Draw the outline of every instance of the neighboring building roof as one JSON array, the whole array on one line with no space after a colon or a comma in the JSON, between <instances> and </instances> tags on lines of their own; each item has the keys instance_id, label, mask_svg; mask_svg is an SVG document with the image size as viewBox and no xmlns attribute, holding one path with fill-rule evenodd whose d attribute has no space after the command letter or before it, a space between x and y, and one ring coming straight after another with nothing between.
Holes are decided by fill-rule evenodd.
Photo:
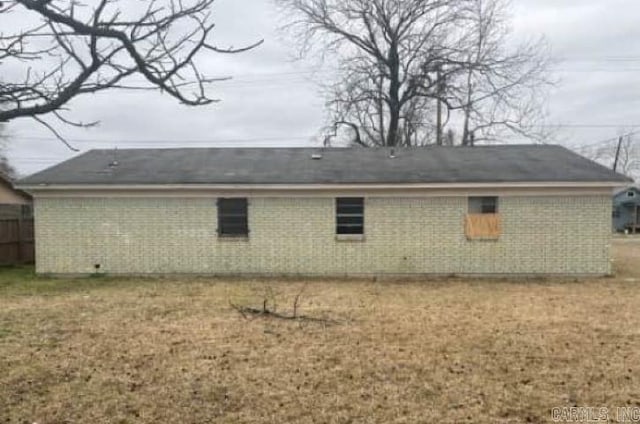
<instances>
[{"instance_id":1,"label":"neighboring building roof","mask_svg":"<svg viewBox=\"0 0 640 424\"><path fill-rule=\"evenodd\" d=\"M477 147L452 147L436 146L392 149L384 148L205 148L94 150L24 179L20 183L22 187L49 185L173 185L206 184L329 184L496 183L563 182L582 183L592 182L628 184L631 180L562 147L546 145L502 145ZM322 159L313 159L317 155L321 155Z\"/></svg>"},{"instance_id":2,"label":"neighboring building roof","mask_svg":"<svg viewBox=\"0 0 640 424\"><path fill-rule=\"evenodd\" d=\"M5 204L18 205L30 204L32 201L31 195L24 191L15 188L12 182L9 178L2 174L0 174L0 204L7 205Z\"/></svg>"},{"instance_id":3,"label":"neighboring building roof","mask_svg":"<svg viewBox=\"0 0 640 424\"><path fill-rule=\"evenodd\" d=\"M636 194L640 202L640 187L631 186L624 189L615 192L614 194L614 198L628 198L627 193L634 191Z\"/></svg>"}]
</instances>

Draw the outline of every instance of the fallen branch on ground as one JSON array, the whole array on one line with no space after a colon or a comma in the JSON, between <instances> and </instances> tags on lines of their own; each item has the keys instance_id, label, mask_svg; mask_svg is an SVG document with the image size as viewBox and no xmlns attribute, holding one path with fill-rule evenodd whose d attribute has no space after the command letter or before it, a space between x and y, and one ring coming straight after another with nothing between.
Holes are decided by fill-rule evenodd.
<instances>
[{"instance_id":1,"label":"fallen branch on ground","mask_svg":"<svg viewBox=\"0 0 640 424\"><path fill-rule=\"evenodd\" d=\"M266 288L262 302L262 309L237 305L230 302L230 306L242 315L246 320L251 316L269 317L282 320L286 320L302 322L312 322L326 324L337 324L338 322L334 320L322 318L312 317L298 314L302 298L308 285L304 284L295 296L293 300L293 311L291 315L287 315L277 312L277 296L271 287Z\"/></svg>"},{"instance_id":2,"label":"fallen branch on ground","mask_svg":"<svg viewBox=\"0 0 640 424\"><path fill-rule=\"evenodd\" d=\"M272 311L267 308L265 303L262 309L238 305L230 303L231 307L243 316L243 318L247 319L251 316L255 316L293 321L312 322L326 324L338 324L339 322L335 320L308 316L304 315L287 315Z\"/></svg>"}]
</instances>

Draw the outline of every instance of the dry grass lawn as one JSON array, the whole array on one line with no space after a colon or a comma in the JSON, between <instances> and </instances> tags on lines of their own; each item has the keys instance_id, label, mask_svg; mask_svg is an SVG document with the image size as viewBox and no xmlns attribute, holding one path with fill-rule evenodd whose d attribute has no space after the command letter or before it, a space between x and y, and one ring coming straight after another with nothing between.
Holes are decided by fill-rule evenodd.
<instances>
[{"instance_id":1,"label":"dry grass lawn","mask_svg":"<svg viewBox=\"0 0 640 424\"><path fill-rule=\"evenodd\" d=\"M440 423L485 422L510 423L549 421L552 406L640 406L640 239L634 242L616 241L615 252L618 275L615 279L504 281L441 280L418 282L329 281L270 281L119 279L54 280L33 277L28 269L0 271L0 423ZM337 325L258 318L246 319L229 306L231 302L260 307L266 291L275 295L280 312L290 310L293 296L306 284L300 312L316 317L328 317L340 321Z\"/></svg>"}]
</instances>

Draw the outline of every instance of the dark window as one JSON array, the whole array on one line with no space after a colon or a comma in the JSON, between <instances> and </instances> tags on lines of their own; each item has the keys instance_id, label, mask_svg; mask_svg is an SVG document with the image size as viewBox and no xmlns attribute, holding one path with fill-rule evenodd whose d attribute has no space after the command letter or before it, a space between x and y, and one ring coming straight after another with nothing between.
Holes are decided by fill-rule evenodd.
<instances>
[{"instance_id":1,"label":"dark window","mask_svg":"<svg viewBox=\"0 0 640 424\"><path fill-rule=\"evenodd\" d=\"M218 199L218 233L220 236L239 237L246 236L249 234L248 223L248 203L246 198L238 198L234 199Z\"/></svg>"},{"instance_id":2,"label":"dark window","mask_svg":"<svg viewBox=\"0 0 640 424\"><path fill-rule=\"evenodd\" d=\"M631 191L627 192L627 197L632 198L636 197L635 196L635 192L634 191Z\"/></svg>"},{"instance_id":3,"label":"dark window","mask_svg":"<svg viewBox=\"0 0 640 424\"><path fill-rule=\"evenodd\" d=\"M336 201L336 219L337 227L336 231L338 235L360 235L364 234L364 198L338 198Z\"/></svg>"},{"instance_id":4,"label":"dark window","mask_svg":"<svg viewBox=\"0 0 640 424\"><path fill-rule=\"evenodd\" d=\"M613 218L619 218L621 217L621 213L619 209L617 208L614 209L612 214Z\"/></svg>"},{"instance_id":5,"label":"dark window","mask_svg":"<svg viewBox=\"0 0 640 424\"><path fill-rule=\"evenodd\" d=\"M498 197L469 197L468 204L468 214L494 214L498 213Z\"/></svg>"}]
</instances>

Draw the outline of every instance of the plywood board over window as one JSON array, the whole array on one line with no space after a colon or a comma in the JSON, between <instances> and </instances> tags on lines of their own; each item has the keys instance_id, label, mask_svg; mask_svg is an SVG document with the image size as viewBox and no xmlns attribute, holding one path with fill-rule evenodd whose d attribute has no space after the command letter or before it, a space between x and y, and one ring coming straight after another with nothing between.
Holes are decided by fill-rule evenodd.
<instances>
[{"instance_id":1,"label":"plywood board over window","mask_svg":"<svg viewBox=\"0 0 640 424\"><path fill-rule=\"evenodd\" d=\"M501 234L501 217L498 212L498 197L470 197L468 200L468 213L465 219L465 231L466 235L469 240L496 240L500 238Z\"/></svg>"},{"instance_id":2,"label":"plywood board over window","mask_svg":"<svg viewBox=\"0 0 640 424\"><path fill-rule=\"evenodd\" d=\"M501 214L468 214L466 217L465 229L466 233L466 237L470 240L496 240L500 238L502 231Z\"/></svg>"}]
</instances>

